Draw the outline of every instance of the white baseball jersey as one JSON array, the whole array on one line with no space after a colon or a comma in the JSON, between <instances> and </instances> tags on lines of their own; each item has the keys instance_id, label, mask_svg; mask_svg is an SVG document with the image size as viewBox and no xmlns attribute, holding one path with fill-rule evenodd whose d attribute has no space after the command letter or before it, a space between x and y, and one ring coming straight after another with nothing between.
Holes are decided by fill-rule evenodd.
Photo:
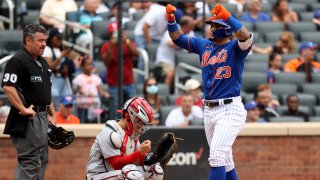
<instances>
[{"instance_id":1,"label":"white baseball jersey","mask_svg":"<svg viewBox=\"0 0 320 180\"><path fill-rule=\"evenodd\" d=\"M140 146L139 139L133 139L125 133L123 129L119 125L116 121L110 120L106 123L112 127L107 126L102 129L97 136L91 148L90 153L89 159L87 163L87 178L100 174L109 172L114 170L110 163L105 159L115 156L123 155L127 155L132 153ZM122 148L116 148L111 141L110 137L112 132L116 132L120 135L122 143Z\"/></svg>"}]
</instances>

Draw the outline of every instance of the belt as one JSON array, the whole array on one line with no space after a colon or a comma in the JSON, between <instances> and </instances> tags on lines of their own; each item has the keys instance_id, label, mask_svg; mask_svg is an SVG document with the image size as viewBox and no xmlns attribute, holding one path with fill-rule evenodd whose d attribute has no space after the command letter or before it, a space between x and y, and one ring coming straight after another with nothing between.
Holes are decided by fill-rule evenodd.
<instances>
[{"instance_id":1,"label":"belt","mask_svg":"<svg viewBox=\"0 0 320 180\"><path fill-rule=\"evenodd\" d=\"M210 108L216 107L220 105L219 102L220 101L216 101L204 100L205 107L206 106ZM233 102L233 99L224 99L223 102L223 104L229 104Z\"/></svg>"},{"instance_id":2,"label":"belt","mask_svg":"<svg viewBox=\"0 0 320 180\"><path fill-rule=\"evenodd\" d=\"M45 105L47 106L34 106L32 109L36 112L47 112L49 109L49 105Z\"/></svg>"}]
</instances>

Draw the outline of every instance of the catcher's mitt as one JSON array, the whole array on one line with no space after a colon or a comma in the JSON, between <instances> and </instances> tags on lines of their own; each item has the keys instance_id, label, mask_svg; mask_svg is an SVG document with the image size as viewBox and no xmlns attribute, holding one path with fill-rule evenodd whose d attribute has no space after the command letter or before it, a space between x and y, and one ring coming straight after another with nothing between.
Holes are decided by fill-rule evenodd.
<instances>
[{"instance_id":1,"label":"catcher's mitt","mask_svg":"<svg viewBox=\"0 0 320 180\"><path fill-rule=\"evenodd\" d=\"M145 165L149 165L159 162L162 167L166 169L166 166L168 162L169 162L173 155L176 151L177 145L176 138L174 133L168 132L170 133L164 133L158 140L158 142L156 146L155 152L148 154L145 159L144 162Z\"/></svg>"},{"instance_id":2,"label":"catcher's mitt","mask_svg":"<svg viewBox=\"0 0 320 180\"><path fill-rule=\"evenodd\" d=\"M68 131L61 127L58 127L50 123L49 122L48 133L48 144L51 148L56 149L61 149L72 143L74 139L74 132L72 131Z\"/></svg>"}]
</instances>

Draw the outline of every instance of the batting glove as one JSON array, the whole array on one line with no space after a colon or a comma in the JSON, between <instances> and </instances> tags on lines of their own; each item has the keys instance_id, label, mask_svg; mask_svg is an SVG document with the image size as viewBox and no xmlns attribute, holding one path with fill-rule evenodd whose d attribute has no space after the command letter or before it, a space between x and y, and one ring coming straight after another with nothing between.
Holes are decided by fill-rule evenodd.
<instances>
[{"instance_id":1,"label":"batting glove","mask_svg":"<svg viewBox=\"0 0 320 180\"><path fill-rule=\"evenodd\" d=\"M176 11L176 7L170 4L167 4L166 9L166 13L167 13L166 15L168 22L173 22L175 21L175 17L174 15Z\"/></svg>"},{"instance_id":2,"label":"batting glove","mask_svg":"<svg viewBox=\"0 0 320 180\"><path fill-rule=\"evenodd\" d=\"M214 16L209 19L213 19L211 20L224 19L222 20L227 21L231 15L230 11L229 13L228 11L223 5L219 4L217 4L211 11L211 12Z\"/></svg>"}]
</instances>

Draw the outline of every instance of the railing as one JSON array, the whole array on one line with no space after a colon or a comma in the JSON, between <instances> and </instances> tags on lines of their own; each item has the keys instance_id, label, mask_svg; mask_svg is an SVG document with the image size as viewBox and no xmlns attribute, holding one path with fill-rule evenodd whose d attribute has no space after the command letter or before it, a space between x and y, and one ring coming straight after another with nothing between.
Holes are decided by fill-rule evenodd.
<instances>
[{"instance_id":1,"label":"railing","mask_svg":"<svg viewBox=\"0 0 320 180\"><path fill-rule=\"evenodd\" d=\"M143 58L144 62L144 70L139 69L135 68L133 69L134 73L141 75L143 75L145 80L146 78L147 80L149 73L149 57L147 52L146 51L146 50L139 48L137 48L140 53L140 54Z\"/></svg>"},{"instance_id":2,"label":"railing","mask_svg":"<svg viewBox=\"0 0 320 180\"><path fill-rule=\"evenodd\" d=\"M9 59L10 61L10 58L14 55L8 55L0 59L0 65L8 61Z\"/></svg>"},{"instance_id":3,"label":"railing","mask_svg":"<svg viewBox=\"0 0 320 180\"><path fill-rule=\"evenodd\" d=\"M177 67L176 69L175 78L174 76L175 84L175 94L178 94L179 90L179 89L184 90L185 90L184 84L180 83L179 80L180 77L179 76L180 73L178 72L181 70L186 70L193 71L193 72L201 74L201 69L195 67L186 63L184 63L180 62Z\"/></svg>"},{"instance_id":4,"label":"railing","mask_svg":"<svg viewBox=\"0 0 320 180\"><path fill-rule=\"evenodd\" d=\"M9 18L4 16L0 15L0 21L2 21L6 23L9 23L9 27L11 31L12 30L14 29L14 8L15 6L13 2L11 1L13 0L4 0L7 2L9 9Z\"/></svg>"},{"instance_id":5,"label":"railing","mask_svg":"<svg viewBox=\"0 0 320 180\"><path fill-rule=\"evenodd\" d=\"M73 45L75 50L88 54L89 54L90 58L93 59L93 48L94 50L93 43L93 35L91 30L83 27L78 23L73 22L69 21L64 21L54 17L45 13L40 13L40 16L44 16L48 18L53 19L59 22L63 23L68 26L71 26L73 28L85 31L87 34L92 40L89 44L89 49L87 49L72 43L67 41L63 41L63 44L69 46Z\"/></svg>"}]
</instances>

